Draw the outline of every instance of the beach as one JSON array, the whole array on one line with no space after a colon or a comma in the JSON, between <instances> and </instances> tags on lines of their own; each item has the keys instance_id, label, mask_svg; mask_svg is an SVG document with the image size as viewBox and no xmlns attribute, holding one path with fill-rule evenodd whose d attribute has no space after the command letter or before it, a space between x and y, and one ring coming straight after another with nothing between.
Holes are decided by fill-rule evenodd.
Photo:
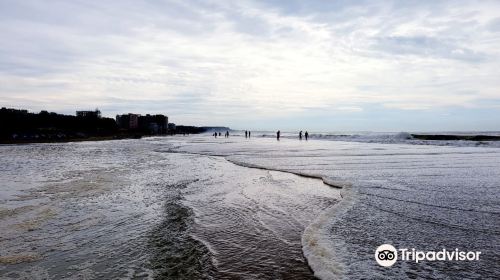
<instances>
[{"instance_id":1,"label":"beach","mask_svg":"<svg viewBox=\"0 0 500 280\"><path fill-rule=\"evenodd\" d=\"M216 139L209 135L182 136L90 142L1 146L0 233L1 238L0 277L7 279L111 278L134 279L311 279L409 278L492 279L498 278L500 218L498 179L500 175L500 150L493 145L415 144L374 138L369 141L314 140L304 141L286 136L280 141L254 133L250 140L240 136ZM397 262L391 269L378 266L373 256L375 249L383 243L424 250L454 249L482 251L481 260L476 262Z\"/></svg>"}]
</instances>

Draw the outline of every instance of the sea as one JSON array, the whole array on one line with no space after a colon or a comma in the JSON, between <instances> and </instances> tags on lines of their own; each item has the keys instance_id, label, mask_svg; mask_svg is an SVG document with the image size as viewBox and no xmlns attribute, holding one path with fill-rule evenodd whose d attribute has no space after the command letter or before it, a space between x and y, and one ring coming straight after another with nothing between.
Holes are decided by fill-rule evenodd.
<instances>
[{"instance_id":1,"label":"sea","mask_svg":"<svg viewBox=\"0 0 500 280\"><path fill-rule=\"evenodd\" d=\"M276 140L274 132L256 131L247 139L241 131L231 131L229 138L206 134L107 141L12 145L0 145L0 279L409 279L500 279L500 146L497 142L417 140L408 133L381 133L361 132L311 133L308 140L299 140L296 133L283 132L280 141ZM455 250L481 252L479 260L419 261L398 261L391 267L380 266L375 259L375 249L383 244L420 251ZM496 132L482 132L477 134L500 135Z\"/></svg>"}]
</instances>

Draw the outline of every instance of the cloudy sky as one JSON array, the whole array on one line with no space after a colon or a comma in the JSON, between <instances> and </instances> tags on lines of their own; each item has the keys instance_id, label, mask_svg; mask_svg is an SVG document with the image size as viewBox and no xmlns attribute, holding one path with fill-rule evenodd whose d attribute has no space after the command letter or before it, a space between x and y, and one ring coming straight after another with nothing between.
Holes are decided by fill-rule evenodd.
<instances>
[{"instance_id":1,"label":"cloudy sky","mask_svg":"<svg viewBox=\"0 0 500 280\"><path fill-rule=\"evenodd\" d=\"M287 1L115 0L0 0L0 106L24 108L34 111L45 109L62 113L74 114L74 110L100 108L106 116L129 112L168 114L172 123L197 125L223 125L243 129L303 129L329 131L350 130L390 131L481 130L500 130L500 1L321 1L317 0Z\"/></svg>"}]
</instances>

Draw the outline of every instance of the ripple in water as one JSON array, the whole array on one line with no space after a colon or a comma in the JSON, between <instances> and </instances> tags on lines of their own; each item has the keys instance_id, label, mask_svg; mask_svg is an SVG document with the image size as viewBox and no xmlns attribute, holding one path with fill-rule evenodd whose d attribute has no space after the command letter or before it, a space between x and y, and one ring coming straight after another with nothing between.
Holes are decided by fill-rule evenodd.
<instances>
[{"instance_id":1,"label":"ripple in water","mask_svg":"<svg viewBox=\"0 0 500 280\"><path fill-rule=\"evenodd\" d=\"M10 193L1 199L5 208L0 216L2 223L0 244L3 248L0 266L0 277L7 279L80 279L111 278L134 279L150 278L161 279L244 279L267 278L307 279L314 278L301 252L301 235L304 229L316 215L339 200L338 191L328 187L319 181L284 173L245 168L216 157L158 152L166 144L137 140L124 141L0 147L7 156L10 152L16 156L2 158L3 164L12 164L31 156L55 158L42 166L38 160L21 165L19 172L12 170L1 175L7 187L20 179L20 173L30 169L33 174L43 173L46 181L35 175L33 183L25 177L23 188L19 184L15 194Z\"/></svg>"}]
</instances>

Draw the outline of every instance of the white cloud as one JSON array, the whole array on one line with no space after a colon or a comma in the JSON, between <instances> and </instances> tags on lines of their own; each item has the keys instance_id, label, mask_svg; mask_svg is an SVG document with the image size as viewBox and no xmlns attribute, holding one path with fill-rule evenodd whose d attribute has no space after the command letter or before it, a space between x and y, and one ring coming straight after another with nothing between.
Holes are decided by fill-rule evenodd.
<instances>
[{"instance_id":1,"label":"white cloud","mask_svg":"<svg viewBox=\"0 0 500 280\"><path fill-rule=\"evenodd\" d=\"M500 34L495 31L500 3L464 1L458 5L454 2L424 3L381 2L364 5L330 6L321 4L297 8L286 3L275 5L250 1L225 2L171 1L142 2L138 1L22 1L6 1L1 7L0 41L0 105L72 112L74 108L104 106L109 115L127 110L145 112L166 112L181 122L207 124L217 122L229 123L243 114L255 120L292 115L315 108L323 108L360 113L366 104L379 104L389 109L415 109L430 110L448 107L488 107L482 99L500 99L498 74Z\"/></svg>"}]
</instances>

